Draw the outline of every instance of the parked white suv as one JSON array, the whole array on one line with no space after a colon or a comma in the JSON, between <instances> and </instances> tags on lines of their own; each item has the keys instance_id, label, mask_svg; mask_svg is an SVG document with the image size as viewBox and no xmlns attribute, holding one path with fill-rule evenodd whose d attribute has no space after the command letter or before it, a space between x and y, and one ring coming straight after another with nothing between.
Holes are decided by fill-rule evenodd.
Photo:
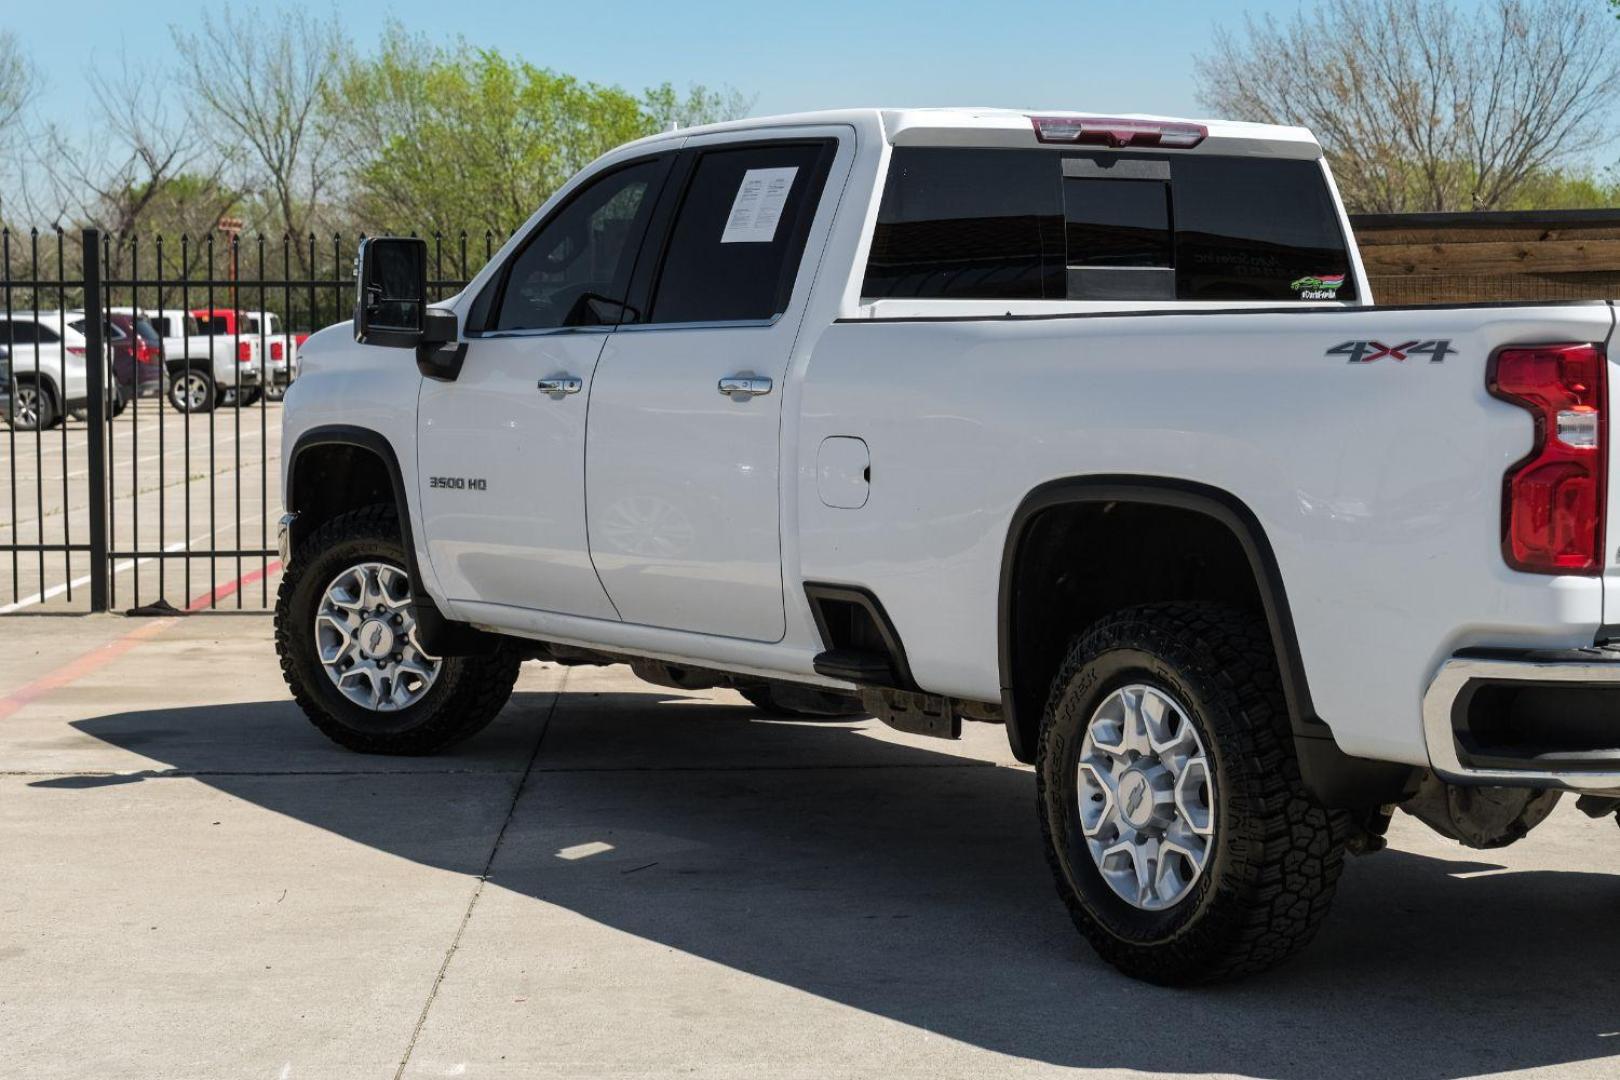
<instances>
[{"instance_id":1,"label":"parked white suv","mask_svg":"<svg viewBox=\"0 0 1620 1080\"><path fill-rule=\"evenodd\" d=\"M70 413L81 414L88 402L84 312L16 312L7 317L0 316L0 345L9 355L13 393L2 412L9 423L19 430L40 430L52 427ZM137 375L133 359L121 363L129 352L127 331L109 321L104 328L104 339L116 355L107 381L108 419L121 415Z\"/></svg>"},{"instance_id":2,"label":"parked white suv","mask_svg":"<svg viewBox=\"0 0 1620 1080\"><path fill-rule=\"evenodd\" d=\"M1026 763L1056 884L1078 928L1106 959L1140 979L1180 983L1259 971L1304 946L1327 910L1347 852L1376 851L1396 806L1475 848L1519 840L1569 791L1596 817L1620 811L1620 557L1620 499L1608 498L1615 462L1612 304L1376 308L1320 147L1306 130L1245 124L971 110L853 110L715 125L656 136L612 151L553 196L456 298L428 307L422 242L380 238L361 246L358 320L311 337L284 413L284 551L275 636L287 682L310 720L344 746L379 753L430 753L482 729L505 703L521 660L629 664L647 680L685 688L730 686L773 713L869 713L903 730L954 738L965 720L1000 723Z\"/></svg>"}]
</instances>

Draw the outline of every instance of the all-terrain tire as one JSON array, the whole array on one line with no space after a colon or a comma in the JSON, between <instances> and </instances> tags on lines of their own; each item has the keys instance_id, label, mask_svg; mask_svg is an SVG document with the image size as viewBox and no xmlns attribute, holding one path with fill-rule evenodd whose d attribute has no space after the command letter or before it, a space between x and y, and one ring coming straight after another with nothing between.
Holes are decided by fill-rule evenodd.
<instances>
[{"instance_id":1,"label":"all-terrain tire","mask_svg":"<svg viewBox=\"0 0 1620 1080\"><path fill-rule=\"evenodd\" d=\"M1262 619L1216 604L1165 603L1128 609L1104 618L1074 640L1054 681L1043 721L1036 762L1040 822L1056 884L1078 929L1104 959L1129 976L1164 985L1183 985L1263 972L1309 943L1330 907L1350 830L1347 816L1318 806L1302 784L1272 641ZM1188 894L1167 909L1145 911L1110 888L1087 847L1080 822L1078 759L1091 716L1114 689L1139 682L1165 692L1182 705L1208 753L1213 783L1211 847L1204 870Z\"/></svg>"},{"instance_id":2,"label":"all-terrain tire","mask_svg":"<svg viewBox=\"0 0 1620 1080\"><path fill-rule=\"evenodd\" d=\"M431 754L472 736L490 723L510 698L521 661L516 652L502 648L487 656L443 658L437 677L421 699L400 710L376 712L348 699L336 687L319 660L314 627L316 611L328 586L348 568L367 562L383 562L403 570L407 567L398 518L392 506L374 505L344 513L321 525L300 543L279 587L275 616L275 640L283 676L300 708L315 726L338 744L360 752L399 755Z\"/></svg>"}]
</instances>

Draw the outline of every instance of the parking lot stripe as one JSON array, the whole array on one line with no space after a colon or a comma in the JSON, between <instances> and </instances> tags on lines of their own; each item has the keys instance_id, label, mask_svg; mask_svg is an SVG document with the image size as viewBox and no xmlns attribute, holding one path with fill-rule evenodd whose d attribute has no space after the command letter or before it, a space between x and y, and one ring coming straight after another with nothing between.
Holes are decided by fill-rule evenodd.
<instances>
[{"instance_id":1,"label":"parking lot stripe","mask_svg":"<svg viewBox=\"0 0 1620 1080\"><path fill-rule=\"evenodd\" d=\"M33 701L84 678L124 655L141 643L159 635L179 620L172 616L141 623L112 641L83 654L0 699L0 721L5 719ZM186 613L197 612L281 569L280 560L274 560L265 567L250 572L213 590L202 593L190 600L185 609Z\"/></svg>"}]
</instances>

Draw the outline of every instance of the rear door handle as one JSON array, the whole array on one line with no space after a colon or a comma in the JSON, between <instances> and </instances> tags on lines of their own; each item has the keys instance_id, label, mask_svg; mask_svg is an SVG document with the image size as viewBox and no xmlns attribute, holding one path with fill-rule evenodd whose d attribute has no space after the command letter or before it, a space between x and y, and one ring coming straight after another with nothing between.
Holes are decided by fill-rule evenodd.
<instances>
[{"instance_id":1,"label":"rear door handle","mask_svg":"<svg viewBox=\"0 0 1620 1080\"><path fill-rule=\"evenodd\" d=\"M538 390L543 393L553 395L570 395L580 392L582 388L582 380L576 377L568 376L559 376L555 377L543 378L538 381Z\"/></svg>"},{"instance_id":2,"label":"rear door handle","mask_svg":"<svg viewBox=\"0 0 1620 1080\"><path fill-rule=\"evenodd\" d=\"M751 397L769 394L773 386L772 380L768 377L752 375L736 375L719 379L717 391L734 399Z\"/></svg>"}]
</instances>

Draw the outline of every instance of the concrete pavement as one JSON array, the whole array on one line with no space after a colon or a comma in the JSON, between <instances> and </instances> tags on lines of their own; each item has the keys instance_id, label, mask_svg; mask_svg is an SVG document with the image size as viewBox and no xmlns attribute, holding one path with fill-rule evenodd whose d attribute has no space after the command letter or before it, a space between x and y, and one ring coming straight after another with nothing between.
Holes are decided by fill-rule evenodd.
<instances>
[{"instance_id":1,"label":"concrete pavement","mask_svg":"<svg viewBox=\"0 0 1620 1080\"><path fill-rule=\"evenodd\" d=\"M734 695L662 691L613 670L527 664L513 703L486 733L439 759L354 756L328 744L300 716L281 686L264 616L213 615L151 622L110 617L0 619L0 1074L36 1077L717 1077L1157 1075L1445 1078L1495 1074L1612 1078L1620 1069L1620 829L1563 807L1527 842L1501 853L1470 853L1399 819L1390 853L1352 862L1322 938L1279 973L1196 993L1159 990L1118 978L1083 946L1055 897L1040 850L1029 771L1009 759L1000 729L974 724L957 744L904 736L872 723L766 721Z\"/></svg>"}]
</instances>

